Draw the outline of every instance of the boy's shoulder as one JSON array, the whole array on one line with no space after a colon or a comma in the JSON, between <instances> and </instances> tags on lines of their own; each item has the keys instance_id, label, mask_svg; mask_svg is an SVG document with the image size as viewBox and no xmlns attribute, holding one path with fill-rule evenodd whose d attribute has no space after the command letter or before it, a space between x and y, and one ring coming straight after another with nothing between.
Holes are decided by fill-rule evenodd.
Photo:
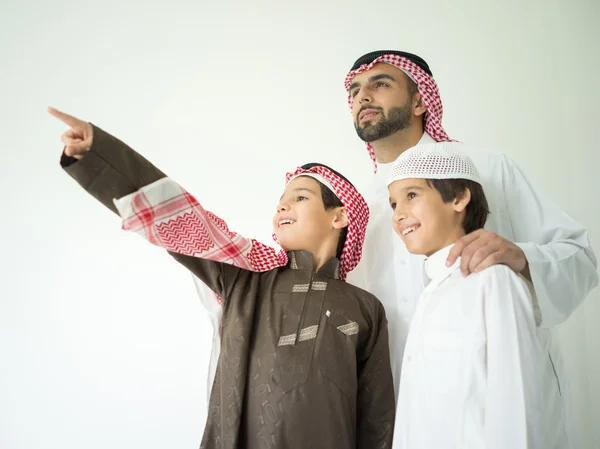
<instances>
[{"instance_id":1,"label":"boy's shoulder","mask_svg":"<svg viewBox=\"0 0 600 449\"><path fill-rule=\"evenodd\" d=\"M508 266L501 264L496 264L485 269L477 273L472 273L465 277L458 268L451 275L453 288L458 288L465 289L471 292L489 288L494 289L502 289L503 287L507 289L522 289L531 290L532 286L530 282L525 279L522 275L516 273Z\"/></svg>"},{"instance_id":2,"label":"boy's shoulder","mask_svg":"<svg viewBox=\"0 0 600 449\"><path fill-rule=\"evenodd\" d=\"M379 307L383 308L383 305L377 297L371 293L346 281L340 281L335 282L339 287L337 288L343 289L345 295L350 295L354 298L364 303L373 307L379 308Z\"/></svg>"},{"instance_id":3,"label":"boy's shoulder","mask_svg":"<svg viewBox=\"0 0 600 449\"><path fill-rule=\"evenodd\" d=\"M487 268L476 274L481 276L483 279L487 279L496 278L502 280L511 280L515 279L524 280L522 276L513 271L509 266L502 264L496 264Z\"/></svg>"},{"instance_id":4,"label":"boy's shoulder","mask_svg":"<svg viewBox=\"0 0 600 449\"><path fill-rule=\"evenodd\" d=\"M506 265L500 264L496 264L485 269L478 273L471 274L464 279L468 279L473 276L473 280L479 282L482 288L495 290L499 292L509 292L518 293L523 296L529 296L533 295L533 285L520 274L514 272L511 268Z\"/></svg>"}]
</instances>

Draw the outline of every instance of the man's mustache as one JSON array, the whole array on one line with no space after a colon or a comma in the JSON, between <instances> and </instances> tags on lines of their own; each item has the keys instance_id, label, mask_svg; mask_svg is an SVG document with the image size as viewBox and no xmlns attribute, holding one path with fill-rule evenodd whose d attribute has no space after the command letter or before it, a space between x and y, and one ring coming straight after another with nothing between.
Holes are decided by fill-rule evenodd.
<instances>
[{"instance_id":1,"label":"man's mustache","mask_svg":"<svg viewBox=\"0 0 600 449\"><path fill-rule=\"evenodd\" d=\"M383 116L383 113L384 111L382 107L378 107L367 105L365 105L361 107L357 113L356 116L358 118L362 112L368 109L377 111L381 113Z\"/></svg>"}]
</instances>

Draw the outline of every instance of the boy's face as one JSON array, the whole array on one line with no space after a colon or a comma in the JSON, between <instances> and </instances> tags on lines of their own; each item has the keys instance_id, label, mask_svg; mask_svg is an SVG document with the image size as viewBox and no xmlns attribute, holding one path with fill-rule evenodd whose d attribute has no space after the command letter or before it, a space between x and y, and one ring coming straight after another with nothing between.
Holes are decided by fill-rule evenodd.
<instances>
[{"instance_id":1,"label":"boy's face","mask_svg":"<svg viewBox=\"0 0 600 449\"><path fill-rule=\"evenodd\" d=\"M445 204L440 193L423 179L404 179L396 181L389 185L390 204L393 210L393 226L397 234L401 237L409 252L429 256L453 243L465 234L462 225L466 206L471 198L457 198Z\"/></svg>"},{"instance_id":2,"label":"boy's face","mask_svg":"<svg viewBox=\"0 0 600 449\"><path fill-rule=\"evenodd\" d=\"M277 207L277 211L273 219L274 232L281 247L288 251L297 250L305 250L317 254L328 243L333 242L335 248L340 235L336 230L344 226L337 225L337 221L341 208L333 208L326 211L322 198L320 186L315 179L305 176L299 176L291 181L286 187Z\"/></svg>"}]
</instances>

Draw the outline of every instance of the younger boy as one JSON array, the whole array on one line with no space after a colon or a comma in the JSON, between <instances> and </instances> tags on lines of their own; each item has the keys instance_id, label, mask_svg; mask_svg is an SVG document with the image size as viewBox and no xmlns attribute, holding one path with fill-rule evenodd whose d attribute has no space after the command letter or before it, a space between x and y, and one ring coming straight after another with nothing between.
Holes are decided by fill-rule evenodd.
<instances>
[{"instance_id":1,"label":"younger boy","mask_svg":"<svg viewBox=\"0 0 600 449\"><path fill-rule=\"evenodd\" d=\"M49 112L73 128L63 135L65 150L60 165L93 196L123 218L123 227L140 233L151 242L164 248L220 296L223 307L221 353L210 399L209 414L201 446L208 449L311 448L391 448L395 407L384 309L375 297L343 281L360 259L368 215L366 203L349 181L331 169L319 164L310 164L290 173L273 221L275 236L284 250L278 253L269 247L231 232L223 221L204 209L193 197L128 146L98 128L55 110Z\"/></svg>"},{"instance_id":2,"label":"younger boy","mask_svg":"<svg viewBox=\"0 0 600 449\"><path fill-rule=\"evenodd\" d=\"M460 272L460 259L450 266L445 263L452 245L464 235L484 226L488 213L488 206L477 170L471 160L460 151L458 143L435 143L416 146L406 151L394 162L388 185L394 228L410 252L427 256L424 266L425 288L420 298L410 327L403 361L394 439L394 449L451 449L483 448L488 449L567 448L560 389L546 346L548 336L546 331L537 328L532 285L505 265L495 265L465 278Z\"/></svg>"}]
</instances>

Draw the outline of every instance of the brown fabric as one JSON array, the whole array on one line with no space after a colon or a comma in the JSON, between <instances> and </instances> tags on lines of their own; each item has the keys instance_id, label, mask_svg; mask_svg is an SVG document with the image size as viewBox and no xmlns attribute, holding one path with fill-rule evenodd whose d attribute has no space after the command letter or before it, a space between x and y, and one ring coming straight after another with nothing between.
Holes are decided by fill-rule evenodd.
<instances>
[{"instance_id":1,"label":"brown fabric","mask_svg":"<svg viewBox=\"0 0 600 449\"><path fill-rule=\"evenodd\" d=\"M171 255L202 280L224 300L221 352L210 400L208 417L201 448L210 449L233 449L294 448L379 449L391 447L395 407L388 343L387 323L383 307L374 296L339 279L339 261L333 257L315 273L311 254L303 251L289 252L290 262L288 266L261 273L251 272L225 264L172 253ZM93 196L114 211L113 198L121 198L165 176L149 162L117 139L94 126L94 143L89 153L78 162L62 160L64 169Z\"/></svg>"}]
</instances>

